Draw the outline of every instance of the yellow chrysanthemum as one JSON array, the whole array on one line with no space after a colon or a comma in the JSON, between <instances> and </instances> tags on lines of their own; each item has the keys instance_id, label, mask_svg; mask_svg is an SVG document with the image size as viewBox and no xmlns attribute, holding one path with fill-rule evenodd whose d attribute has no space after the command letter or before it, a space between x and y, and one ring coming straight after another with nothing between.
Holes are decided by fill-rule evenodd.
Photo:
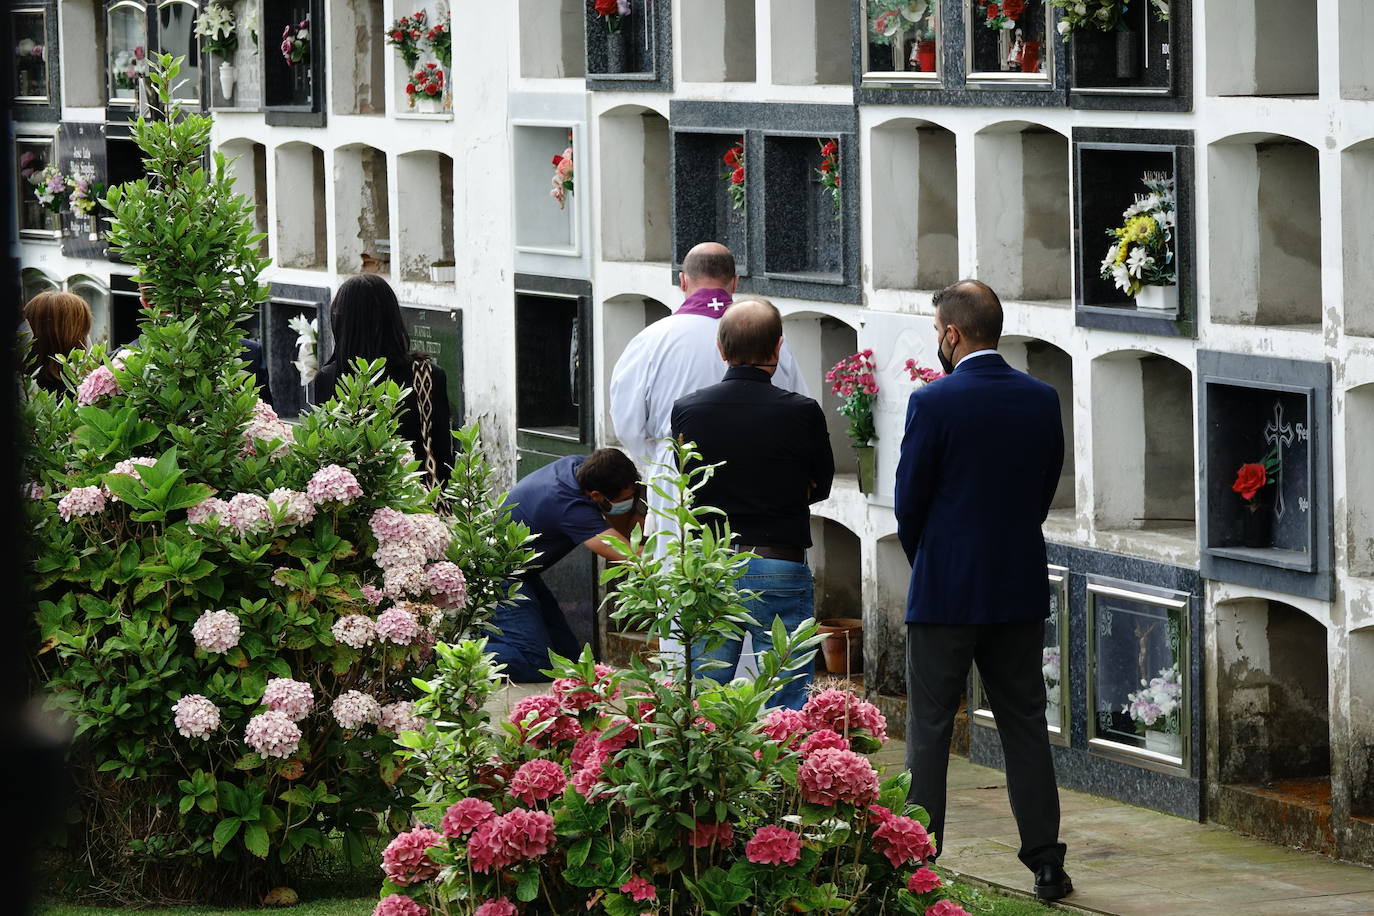
<instances>
[{"instance_id":1,"label":"yellow chrysanthemum","mask_svg":"<svg viewBox=\"0 0 1374 916\"><path fill-rule=\"evenodd\" d=\"M1145 215L1140 215L1130 219L1125 226L1127 240L1143 242L1149 240L1158 230L1158 224L1152 217Z\"/></svg>"}]
</instances>

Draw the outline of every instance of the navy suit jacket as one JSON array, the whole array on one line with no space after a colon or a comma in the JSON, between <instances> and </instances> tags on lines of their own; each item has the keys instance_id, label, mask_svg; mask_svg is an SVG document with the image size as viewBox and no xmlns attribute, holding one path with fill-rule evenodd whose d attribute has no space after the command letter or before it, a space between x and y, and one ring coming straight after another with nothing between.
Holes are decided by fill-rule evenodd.
<instances>
[{"instance_id":1,"label":"navy suit jacket","mask_svg":"<svg viewBox=\"0 0 1374 916\"><path fill-rule=\"evenodd\" d=\"M896 480L894 508L900 541L913 567L906 612L907 623L978 624L1034 621L1048 617L1049 605L1045 547L1041 527L1049 511L1062 469L1064 444L1058 395L1053 387L1008 366L1002 356L989 354L961 363L952 375L919 388L910 397Z\"/></svg>"}]
</instances>

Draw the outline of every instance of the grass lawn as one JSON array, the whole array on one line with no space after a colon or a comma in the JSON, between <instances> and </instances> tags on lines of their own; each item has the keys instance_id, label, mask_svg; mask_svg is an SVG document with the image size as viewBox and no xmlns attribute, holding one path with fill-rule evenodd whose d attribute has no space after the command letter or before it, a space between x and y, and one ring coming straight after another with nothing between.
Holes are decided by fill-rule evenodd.
<instances>
[{"instance_id":1,"label":"grass lawn","mask_svg":"<svg viewBox=\"0 0 1374 916\"><path fill-rule=\"evenodd\" d=\"M266 913L277 912L291 916L369 916L376 903L377 897L357 897L353 898L309 901L287 909L269 910L263 908L227 909L204 906L138 910L80 906L67 904L55 904L39 907L39 916L127 916L134 913L146 913L152 916L261 916ZM961 893L967 909L975 916L1039 916L1057 911L1032 901L1011 898L963 887ZM584 912L579 906L569 912Z\"/></svg>"}]
</instances>

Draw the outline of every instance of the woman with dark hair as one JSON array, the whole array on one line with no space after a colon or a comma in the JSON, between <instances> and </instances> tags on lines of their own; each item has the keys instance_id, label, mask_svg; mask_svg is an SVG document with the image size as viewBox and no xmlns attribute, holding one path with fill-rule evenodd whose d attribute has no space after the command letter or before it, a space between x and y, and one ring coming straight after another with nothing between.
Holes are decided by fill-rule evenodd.
<instances>
[{"instance_id":1,"label":"woman with dark hair","mask_svg":"<svg viewBox=\"0 0 1374 916\"><path fill-rule=\"evenodd\" d=\"M81 297L69 292L49 290L34 296L24 307L23 314L32 335L27 371L36 372L35 381L39 388L60 394L65 390L56 356L67 354L76 349L89 348L88 336L92 325L92 313L89 306Z\"/></svg>"},{"instance_id":2,"label":"woman with dark hair","mask_svg":"<svg viewBox=\"0 0 1374 916\"><path fill-rule=\"evenodd\" d=\"M399 435L411 442L429 485L447 479L452 463L451 417L445 372L425 354L412 352L397 297L386 280L375 274L359 274L342 282L330 305L330 324L334 345L330 359L321 367L315 381L317 398L322 402L333 395L340 376L351 372L353 362L360 358L370 361L385 358L385 376L410 390L399 417Z\"/></svg>"}]
</instances>

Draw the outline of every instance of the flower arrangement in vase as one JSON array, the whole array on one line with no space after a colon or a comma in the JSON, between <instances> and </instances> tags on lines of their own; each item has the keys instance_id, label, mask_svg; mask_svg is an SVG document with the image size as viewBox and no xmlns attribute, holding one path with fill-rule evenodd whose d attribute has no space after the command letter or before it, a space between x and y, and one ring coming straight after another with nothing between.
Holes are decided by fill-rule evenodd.
<instances>
[{"instance_id":1,"label":"flower arrangement in vase","mask_svg":"<svg viewBox=\"0 0 1374 916\"><path fill-rule=\"evenodd\" d=\"M837 139L819 141L821 160L817 173L822 187L830 194L836 218L840 217L842 211L841 168L838 156L839 150Z\"/></svg>"},{"instance_id":2,"label":"flower arrangement in vase","mask_svg":"<svg viewBox=\"0 0 1374 916\"><path fill-rule=\"evenodd\" d=\"M71 192L68 179L56 165L49 164L40 172L31 173L28 180L34 186L34 195L41 206L55 214L59 213L67 205Z\"/></svg>"},{"instance_id":3,"label":"flower arrangement in vase","mask_svg":"<svg viewBox=\"0 0 1374 916\"><path fill-rule=\"evenodd\" d=\"M218 57L220 61L219 74L222 95L227 99L232 98L236 72L233 59L238 48L237 25L232 9L218 2L212 2L205 7L196 21L195 34L201 39L205 51Z\"/></svg>"},{"instance_id":4,"label":"flower arrangement in vase","mask_svg":"<svg viewBox=\"0 0 1374 916\"><path fill-rule=\"evenodd\" d=\"M445 12L442 19L431 26L425 36L426 42L430 50L438 61L446 70L451 67L452 57L452 41L451 22L449 14Z\"/></svg>"},{"instance_id":5,"label":"flower arrangement in vase","mask_svg":"<svg viewBox=\"0 0 1374 916\"><path fill-rule=\"evenodd\" d=\"M1272 516L1263 498L1266 488L1274 484L1281 466L1279 448L1277 444L1260 461L1243 463L1238 470L1231 489L1244 500L1244 513L1242 517L1242 545L1249 547L1271 547L1271 526Z\"/></svg>"},{"instance_id":6,"label":"flower arrangement in vase","mask_svg":"<svg viewBox=\"0 0 1374 916\"><path fill-rule=\"evenodd\" d=\"M1130 0L1049 0L1050 4L1062 11L1057 30L1066 42L1071 37L1072 33L1081 29L1092 29L1107 32L1124 30L1123 18L1130 5ZM1170 0L1149 0L1150 6L1157 20L1163 22L1170 21Z\"/></svg>"},{"instance_id":7,"label":"flower arrangement in vase","mask_svg":"<svg viewBox=\"0 0 1374 916\"><path fill-rule=\"evenodd\" d=\"M873 441L877 439L873 409L879 390L875 375L876 367L872 360L873 350L866 349L838 361L826 374L825 380L831 383L831 392L843 400L837 410L850 421L846 434L855 448L858 458L860 490L865 493L874 492L877 461L873 449Z\"/></svg>"},{"instance_id":8,"label":"flower arrangement in vase","mask_svg":"<svg viewBox=\"0 0 1374 916\"><path fill-rule=\"evenodd\" d=\"M146 49L141 45L129 50L118 52L115 57L113 67L113 75L115 86L119 89L132 90L137 88L139 80L147 73Z\"/></svg>"},{"instance_id":9,"label":"flower arrangement in vase","mask_svg":"<svg viewBox=\"0 0 1374 916\"><path fill-rule=\"evenodd\" d=\"M1176 222L1176 206L1173 177L1165 173L1147 172L1141 178L1149 193L1136 195L1135 203L1123 212L1124 223L1119 227L1107 230L1107 234L1113 241L1100 267L1101 278L1113 281L1116 287L1136 300L1139 307L1161 309L1177 308L1176 270L1173 249L1173 232Z\"/></svg>"},{"instance_id":10,"label":"flower arrangement in vase","mask_svg":"<svg viewBox=\"0 0 1374 916\"><path fill-rule=\"evenodd\" d=\"M984 15L983 26L990 29L1010 30L1015 28L1018 20L1024 13L1027 0L978 0L978 10Z\"/></svg>"},{"instance_id":11,"label":"flower arrangement in vase","mask_svg":"<svg viewBox=\"0 0 1374 916\"><path fill-rule=\"evenodd\" d=\"M301 64L308 64L310 59L310 19L308 15L301 22L294 26L288 25L284 27L280 49L284 58L289 65L294 66Z\"/></svg>"},{"instance_id":12,"label":"flower arrangement in vase","mask_svg":"<svg viewBox=\"0 0 1374 916\"><path fill-rule=\"evenodd\" d=\"M572 143L574 139L570 130L568 136L568 147L560 154L555 155L552 160L554 167L554 172L551 179L552 187L550 194L559 204L560 210L566 206L566 198L574 193L574 175Z\"/></svg>"},{"instance_id":13,"label":"flower arrangement in vase","mask_svg":"<svg viewBox=\"0 0 1374 916\"><path fill-rule=\"evenodd\" d=\"M436 113L440 109L445 89L445 72L435 61L426 63L411 75L405 89L412 107L418 107L421 112Z\"/></svg>"},{"instance_id":14,"label":"flower arrangement in vase","mask_svg":"<svg viewBox=\"0 0 1374 916\"><path fill-rule=\"evenodd\" d=\"M738 211L744 211L747 205L745 146L745 138L741 137L738 142L725 153L722 160L725 168L720 177L727 182L727 192L732 208Z\"/></svg>"},{"instance_id":15,"label":"flower arrangement in vase","mask_svg":"<svg viewBox=\"0 0 1374 916\"><path fill-rule=\"evenodd\" d=\"M630 0L590 0L594 12L600 17L609 34L613 34L618 32L624 18L630 16L632 12L632 5Z\"/></svg>"},{"instance_id":16,"label":"flower arrangement in vase","mask_svg":"<svg viewBox=\"0 0 1374 916\"><path fill-rule=\"evenodd\" d=\"M401 16L393 23L387 33L386 42L397 49L408 71L413 70L419 62L422 51L422 42L426 35L428 28L427 14L425 10L419 10L408 16Z\"/></svg>"},{"instance_id":17,"label":"flower arrangement in vase","mask_svg":"<svg viewBox=\"0 0 1374 916\"><path fill-rule=\"evenodd\" d=\"M1180 748L1182 686L1179 667L1177 663L1160 670L1158 675L1147 681L1142 679L1140 690L1127 694L1127 701L1122 710L1144 731L1148 749L1178 757Z\"/></svg>"},{"instance_id":18,"label":"flower arrangement in vase","mask_svg":"<svg viewBox=\"0 0 1374 916\"><path fill-rule=\"evenodd\" d=\"M933 65L926 66L933 58L933 32L935 13L932 0L868 0L869 40L873 45L890 46L892 50L891 70L898 71L907 69L906 64L919 67L922 72L934 71ZM908 59L906 48L906 37L908 30L913 30L916 40ZM927 59L926 44L932 58Z\"/></svg>"}]
</instances>

